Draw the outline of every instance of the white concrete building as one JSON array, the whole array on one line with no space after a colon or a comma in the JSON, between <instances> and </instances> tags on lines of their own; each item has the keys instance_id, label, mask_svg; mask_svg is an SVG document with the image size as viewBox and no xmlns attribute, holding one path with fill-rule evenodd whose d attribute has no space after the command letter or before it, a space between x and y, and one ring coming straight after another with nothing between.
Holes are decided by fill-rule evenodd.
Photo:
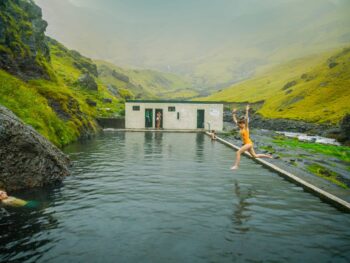
<instances>
[{"instance_id":1,"label":"white concrete building","mask_svg":"<svg viewBox=\"0 0 350 263\"><path fill-rule=\"evenodd\" d=\"M181 130L212 129L220 132L223 128L223 104L218 102L177 101L155 100L128 100L125 104L125 128L130 129L135 129L156 128L158 112L160 115L160 128L164 129Z\"/></svg>"}]
</instances>

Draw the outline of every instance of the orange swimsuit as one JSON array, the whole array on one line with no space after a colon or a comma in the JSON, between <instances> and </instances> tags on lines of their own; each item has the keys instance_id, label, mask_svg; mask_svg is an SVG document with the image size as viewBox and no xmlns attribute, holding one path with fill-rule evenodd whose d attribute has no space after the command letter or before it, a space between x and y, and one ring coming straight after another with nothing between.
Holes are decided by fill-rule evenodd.
<instances>
[{"instance_id":1,"label":"orange swimsuit","mask_svg":"<svg viewBox=\"0 0 350 263\"><path fill-rule=\"evenodd\" d=\"M253 143L249 137L249 130L247 129L242 129L244 130L240 130L240 134L242 138L243 142L244 145L249 144L253 144Z\"/></svg>"}]
</instances>

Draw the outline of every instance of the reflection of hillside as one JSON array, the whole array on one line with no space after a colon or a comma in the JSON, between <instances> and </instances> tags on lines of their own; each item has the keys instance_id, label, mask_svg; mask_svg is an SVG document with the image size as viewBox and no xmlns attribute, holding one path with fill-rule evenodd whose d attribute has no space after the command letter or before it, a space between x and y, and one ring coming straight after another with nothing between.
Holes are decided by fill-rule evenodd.
<instances>
[{"instance_id":1,"label":"reflection of hillside","mask_svg":"<svg viewBox=\"0 0 350 263\"><path fill-rule=\"evenodd\" d=\"M60 195L59 186L54 189L42 189L30 195L40 202L40 206L34 209L24 208L13 208L7 207L5 208L8 213L0 213L0 262L21 262L27 259L38 259L43 254L50 250L58 240L51 237L48 234L50 230L59 228L59 223L54 214L54 211L48 212L45 208L52 205L54 196ZM25 197L25 193L24 195L20 197Z\"/></svg>"},{"instance_id":2,"label":"reflection of hillside","mask_svg":"<svg viewBox=\"0 0 350 263\"><path fill-rule=\"evenodd\" d=\"M236 197L237 195L238 203L234 205L232 217L232 221L235 229L240 232L244 233L249 231L250 229L246 224L249 220L251 216L249 213L249 209L248 209L250 204L247 200L252 197L252 193L251 189L247 189L247 193L242 193L239 184L237 180L235 180L234 186L234 190Z\"/></svg>"}]
</instances>

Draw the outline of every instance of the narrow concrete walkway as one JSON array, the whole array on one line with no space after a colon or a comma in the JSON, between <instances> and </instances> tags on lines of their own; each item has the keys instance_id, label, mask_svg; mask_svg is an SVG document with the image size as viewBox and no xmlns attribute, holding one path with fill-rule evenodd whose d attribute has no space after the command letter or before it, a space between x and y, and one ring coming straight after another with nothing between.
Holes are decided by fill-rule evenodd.
<instances>
[{"instance_id":1,"label":"narrow concrete walkway","mask_svg":"<svg viewBox=\"0 0 350 263\"><path fill-rule=\"evenodd\" d=\"M162 132L181 133L202 133L206 130L202 129L180 129L155 129L151 128L147 129L135 129L123 128L119 129L111 128L106 128L102 130L105 131L115 131L134 132Z\"/></svg>"},{"instance_id":2,"label":"narrow concrete walkway","mask_svg":"<svg viewBox=\"0 0 350 263\"><path fill-rule=\"evenodd\" d=\"M261 164L271 170L277 173L281 176L289 181L294 183L302 187L306 191L311 193L317 196L322 200L334 206L342 211L350 213L350 203L349 203L342 199L315 186L309 183L295 175L286 171L267 161L262 159L256 159L254 158L247 152L243 154L252 159L256 162ZM231 148L237 150L241 148L217 136L217 140ZM210 136L210 132L206 132L207 135Z\"/></svg>"}]
</instances>

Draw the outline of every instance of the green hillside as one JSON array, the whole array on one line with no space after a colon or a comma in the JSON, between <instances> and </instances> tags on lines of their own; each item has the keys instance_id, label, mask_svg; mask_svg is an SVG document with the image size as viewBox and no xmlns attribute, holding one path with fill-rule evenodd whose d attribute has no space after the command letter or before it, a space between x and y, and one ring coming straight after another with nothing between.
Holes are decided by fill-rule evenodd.
<instances>
[{"instance_id":1,"label":"green hillside","mask_svg":"<svg viewBox=\"0 0 350 263\"><path fill-rule=\"evenodd\" d=\"M58 146L62 146L90 133L94 133L97 129L97 125L95 121L95 116L105 116L121 112L123 105L114 97L108 92L107 88L97 81L97 90L92 90L83 86L78 80L81 75L86 73L92 75L94 64L87 58L74 51L70 51L54 40L48 40L51 54L51 61L48 65L51 72L54 72L54 80L47 80L43 78L37 78L25 81L0 69L0 103L10 109L26 123L31 125L43 135ZM89 106L87 101L95 102L97 106ZM106 98L110 99L113 103L104 103Z\"/></svg>"},{"instance_id":2,"label":"green hillside","mask_svg":"<svg viewBox=\"0 0 350 263\"><path fill-rule=\"evenodd\" d=\"M98 67L99 78L105 85L121 94L127 95L133 98L156 99L154 98L181 99L192 98L199 95L195 90L191 89L191 84L182 78L174 74L160 72L152 70L145 70L127 69L119 67L107 62L101 61L95 61Z\"/></svg>"},{"instance_id":3,"label":"green hillside","mask_svg":"<svg viewBox=\"0 0 350 263\"><path fill-rule=\"evenodd\" d=\"M25 122L33 127L52 142L59 146L65 145L79 138L86 137L96 132L98 128L94 118L98 116L114 115L123 113L122 101L113 96L108 90L98 79L97 67L92 60L81 55L77 52L69 50L56 41L45 36L47 24L42 18L41 10L33 1L21 0L2 0L0 6L0 103L11 110Z\"/></svg>"},{"instance_id":4,"label":"green hillside","mask_svg":"<svg viewBox=\"0 0 350 263\"><path fill-rule=\"evenodd\" d=\"M322 123L326 122L337 123L345 114L350 112L350 48L344 48L344 49L301 58L259 73L254 77L246 81L244 81L199 100L216 100L230 102L252 102L264 101L263 105L257 112L268 118L283 118L301 120Z\"/></svg>"}]
</instances>

